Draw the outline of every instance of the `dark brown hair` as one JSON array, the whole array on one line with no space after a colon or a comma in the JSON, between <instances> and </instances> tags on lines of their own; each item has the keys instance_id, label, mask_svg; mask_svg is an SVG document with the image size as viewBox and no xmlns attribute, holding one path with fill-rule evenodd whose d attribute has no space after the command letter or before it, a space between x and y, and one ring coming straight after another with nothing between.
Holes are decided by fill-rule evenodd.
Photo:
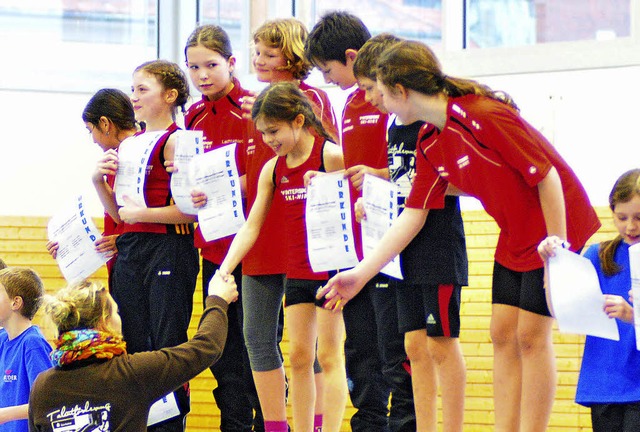
<instances>
[{"instance_id":1,"label":"dark brown hair","mask_svg":"<svg viewBox=\"0 0 640 432\"><path fill-rule=\"evenodd\" d=\"M439 62L432 50L425 44L415 41L400 41L388 47L381 55L376 65L377 69L377 79L392 90L398 83L404 87L426 95L433 95L444 93L451 97L457 97L469 94L474 94L489 97L502 102L518 110L516 104L509 95L503 92L493 90L489 87L473 80L448 76L443 73Z\"/></svg>"},{"instance_id":2,"label":"dark brown hair","mask_svg":"<svg viewBox=\"0 0 640 432\"><path fill-rule=\"evenodd\" d=\"M303 115L305 119L304 126L314 129L318 135L332 142L336 142L335 138L328 133L314 112L312 104L299 88L297 84L290 82L279 82L266 87L255 100L252 110L252 116L254 123L259 118L267 119L277 121L282 121L291 123L299 114Z\"/></svg>"}]
</instances>

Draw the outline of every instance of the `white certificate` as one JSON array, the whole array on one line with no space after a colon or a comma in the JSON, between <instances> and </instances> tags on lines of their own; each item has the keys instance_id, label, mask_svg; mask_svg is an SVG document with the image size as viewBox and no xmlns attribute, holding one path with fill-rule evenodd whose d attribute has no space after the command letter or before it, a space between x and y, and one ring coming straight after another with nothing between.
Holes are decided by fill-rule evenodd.
<instances>
[{"instance_id":1,"label":"white certificate","mask_svg":"<svg viewBox=\"0 0 640 432\"><path fill-rule=\"evenodd\" d=\"M364 256L371 254L383 236L397 217L398 213L398 194L396 184L369 174L365 174L363 185L362 201L365 209L366 218L361 221L363 252ZM400 256L396 255L380 272L397 279L403 279L400 264Z\"/></svg>"},{"instance_id":2,"label":"white certificate","mask_svg":"<svg viewBox=\"0 0 640 432\"><path fill-rule=\"evenodd\" d=\"M636 244L629 247L629 254L631 278L631 287L634 301L633 305L634 317L634 323L636 338L636 349L640 351L640 244Z\"/></svg>"},{"instance_id":3,"label":"white certificate","mask_svg":"<svg viewBox=\"0 0 640 432\"><path fill-rule=\"evenodd\" d=\"M181 413L180 412L174 393L172 392L158 400L150 407L147 426L150 426L177 416Z\"/></svg>"},{"instance_id":4,"label":"white certificate","mask_svg":"<svg viewBox=\"0 0 640 432\"><path fill-rule=\"evenodd\" d=\"M243 210L241 190L238 172L235 159L236 149L236 142L197 156L192 159L190 170L190 174L194 180L196 185L207 197L207 204L198 211L198 223L205 240L210 241L222 238L236 233L246 220Z\"/></svg>"},{"instance_id":5,"label":"white certificate","mask_svg":"<svg viewBox=\"0 0 640 432\"><path fill-rule=\"evenodd\" d=\"M48 237L50 241L57 242L59 246L56 260L64 277L69 284L88 278L100 268L109 259L95 250L95 241L101 237L101 233L97 229L91 218L85 213L83 200L82 196L79 196L62 211L52 217L48 224Z\"/></svg>"},{"instance_id":6,"label":"white certificate","mask_svg":"<svg viewBox=\"0 0 640 432\"><path fill-rule=\"evenodd\" d=\"M191 191L195 188L195 183L189 174L189 169L190 163L195 156L203 153L203 131L190 131L182 130L175 132L176 141L175 142L174 165L175 171L172 173L170 186L173 199L179 209L183 213L193 215L197 214L198 210L193 205L191 197Z\"/></svg>"},{"instance_id":7,"label":"white certificate","mask_svg":"<svg viewBox=\"0 0 640 432\"><path fill-rule=\"evenodd\" d=\"M305 214L309 261L314 272L328 271L354 267L358 262L355 250L351 218L349 183L342 172L316 175L307 189Z\"/></svg>"},{"instance_id":8,"label":"white certificate","mask_svg":"<svg viewBox=\"0 0 640 432\"><path fill-rule=\"evenodd\" d=\"M590 260L568 250L557 248L555 256L549 259L549 286L551 297L552 309L560 331L564 333L572 333L589 335L619 341L619 334L616 320L609 318L603 309L604 305L604 296L600 287L596 270Z\"/></svg>"},{"instance_id":9,"label":"white certificate","mask_svg":"<svg viewBox=\"0 0 640 432\"><path fill-rule=\"evenodd\" d=\"M146 207L144 195L144 187L148 162L154 147L158 140L166 131L158 131L145 133L125 139L120 145L118 151L118 167L114 186L117 204L121 206L125 205L123 197L127 196L138 205L142 207Z\"/></svg>"}]
</instances>

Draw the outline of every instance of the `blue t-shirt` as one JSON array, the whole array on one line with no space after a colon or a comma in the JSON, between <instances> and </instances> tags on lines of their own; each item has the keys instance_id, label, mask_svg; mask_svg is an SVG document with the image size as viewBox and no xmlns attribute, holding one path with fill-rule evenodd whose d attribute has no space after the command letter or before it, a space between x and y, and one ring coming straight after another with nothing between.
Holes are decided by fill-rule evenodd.
<instances>
[{"instance_id":1,"label":"blue t-shirt","mask_svg":"<svg viewBox=\"0 0 640 432\"><path fill-rule=\"evenodd\" d=\"M596 404L640 402L640 351L636 350L635 330L633 325L616 319L620 336L620 342L587 335L576 395L576 402L586 406ZM603 275L598 256L599 245L593 245L586 251L585 255L595 266L603 294L619 295L628 300L631 283L628 244L622 242L614 253L614 261L621 266L622 271L610 277Z\"/></svg>"},{"instance_id":2,"label":"blue t-shirt","mask_svg":"<svg viewBox=\"0 0 640 432\"><path fill-rule=\"evenodd\" d=\"M40 331L38 327L32 326L12 340L9 340L8 335L5 329L0 329L0 369L2 373L2 379L0 383L0 407L16 406L28 403L30 389L38 374L52 366L50 355L52 348ZM10 421L0 427L3 432L28 432L28 420Z\"/></svg>"}]
</instances>

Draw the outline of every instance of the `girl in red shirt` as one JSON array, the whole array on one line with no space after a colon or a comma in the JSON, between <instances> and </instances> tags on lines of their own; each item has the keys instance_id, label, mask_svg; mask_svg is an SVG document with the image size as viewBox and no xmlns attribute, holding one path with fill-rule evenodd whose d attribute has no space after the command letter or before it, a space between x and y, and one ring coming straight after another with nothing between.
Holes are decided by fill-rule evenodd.
<instances>
[{"instance_id":1,"label":"girl in red shirt","mask_svg":"<svg viewBox=\"0 0 640 432\"><path fill-rule=\"evenodd\" d=\"M474 81L446 76L441 70L439 62L427 46L419 42L402 41L386 49L376 64L378 86L383 95L385 107L406 124L419 120L427 122L421 130L417 145L416 177L405 210L384 237L375 252L366 258L354 269L337 275L319 294L332 298L326 307L339 307L357 293L362 285L407 245L423 225L430 208L442 208L447 187L451 185L481 201L485 209L496 221L501 230L496 250L493 279L491 335L494 349L494 385L495 429L503 431L546 431L554 398L556 383L555 364L551 334L553 321L546 304L543 283L543 264L537 253L537 246L546 236L555 235L570 242L572 249L581 249L600 224L577 177L547 140L523 119L510 98Z\"/></svg>"},{"instance_id":2,"label":"girl in red shirt","mask_svg":"<svg viewBox=\"0 0 640 432\"><path fill-rule=\"evenodd\" d=\"M304 203L306 199L304 177L307 171L336 171L344 168L341 151L331 139L316 116L310 103L294 83L281 82L273 85L263 91L253 104L252 115L257 128L262 134L264 141L277 155L266 163L260 174L257 196L246 222L236 235L227 255L219 269L223 275L230 274L253 245L267 215L274 196L281 195L290 198L294 195L299 198L284 200L284 218L279 222L287 228L288 250L280 259L287 261L287 280L285 286L287 323L290 337L292 376L290 390L295 430L309 431L321 426L314 423L314 408L316 397L313 365L317 347L318 359L323 369L325 384L321 397L326 409L323 430L339 432L346 401L346 376L341 347L344 335L344 327L341 315L333 315L322 309L314 299L316 289L323 284L327 277L326 273L313 273L306 257L306 236L298 229L304 226ZM286 431L286 423L281 427Z\"/></svg>"}]
</instances>

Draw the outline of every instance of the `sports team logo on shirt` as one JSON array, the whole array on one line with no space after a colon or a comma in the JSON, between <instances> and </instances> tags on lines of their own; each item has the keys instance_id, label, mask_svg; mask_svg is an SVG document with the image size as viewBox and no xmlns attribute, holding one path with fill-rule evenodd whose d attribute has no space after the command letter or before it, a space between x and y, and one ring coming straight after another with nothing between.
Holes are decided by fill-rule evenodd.
<instances>
[{"instance_id":1,"label":"sports team logo on shirt","mask_svg":"<svg viewBox=\"0 0 640 432\"><path fill-rule=\"evenodd\" d=\"M3 376L3 381L6 383L14 382L17 381L18 378L16 374L13 374L13 370L9 369L7 370L6 370Z\"/></svg>"}]
</instances>

